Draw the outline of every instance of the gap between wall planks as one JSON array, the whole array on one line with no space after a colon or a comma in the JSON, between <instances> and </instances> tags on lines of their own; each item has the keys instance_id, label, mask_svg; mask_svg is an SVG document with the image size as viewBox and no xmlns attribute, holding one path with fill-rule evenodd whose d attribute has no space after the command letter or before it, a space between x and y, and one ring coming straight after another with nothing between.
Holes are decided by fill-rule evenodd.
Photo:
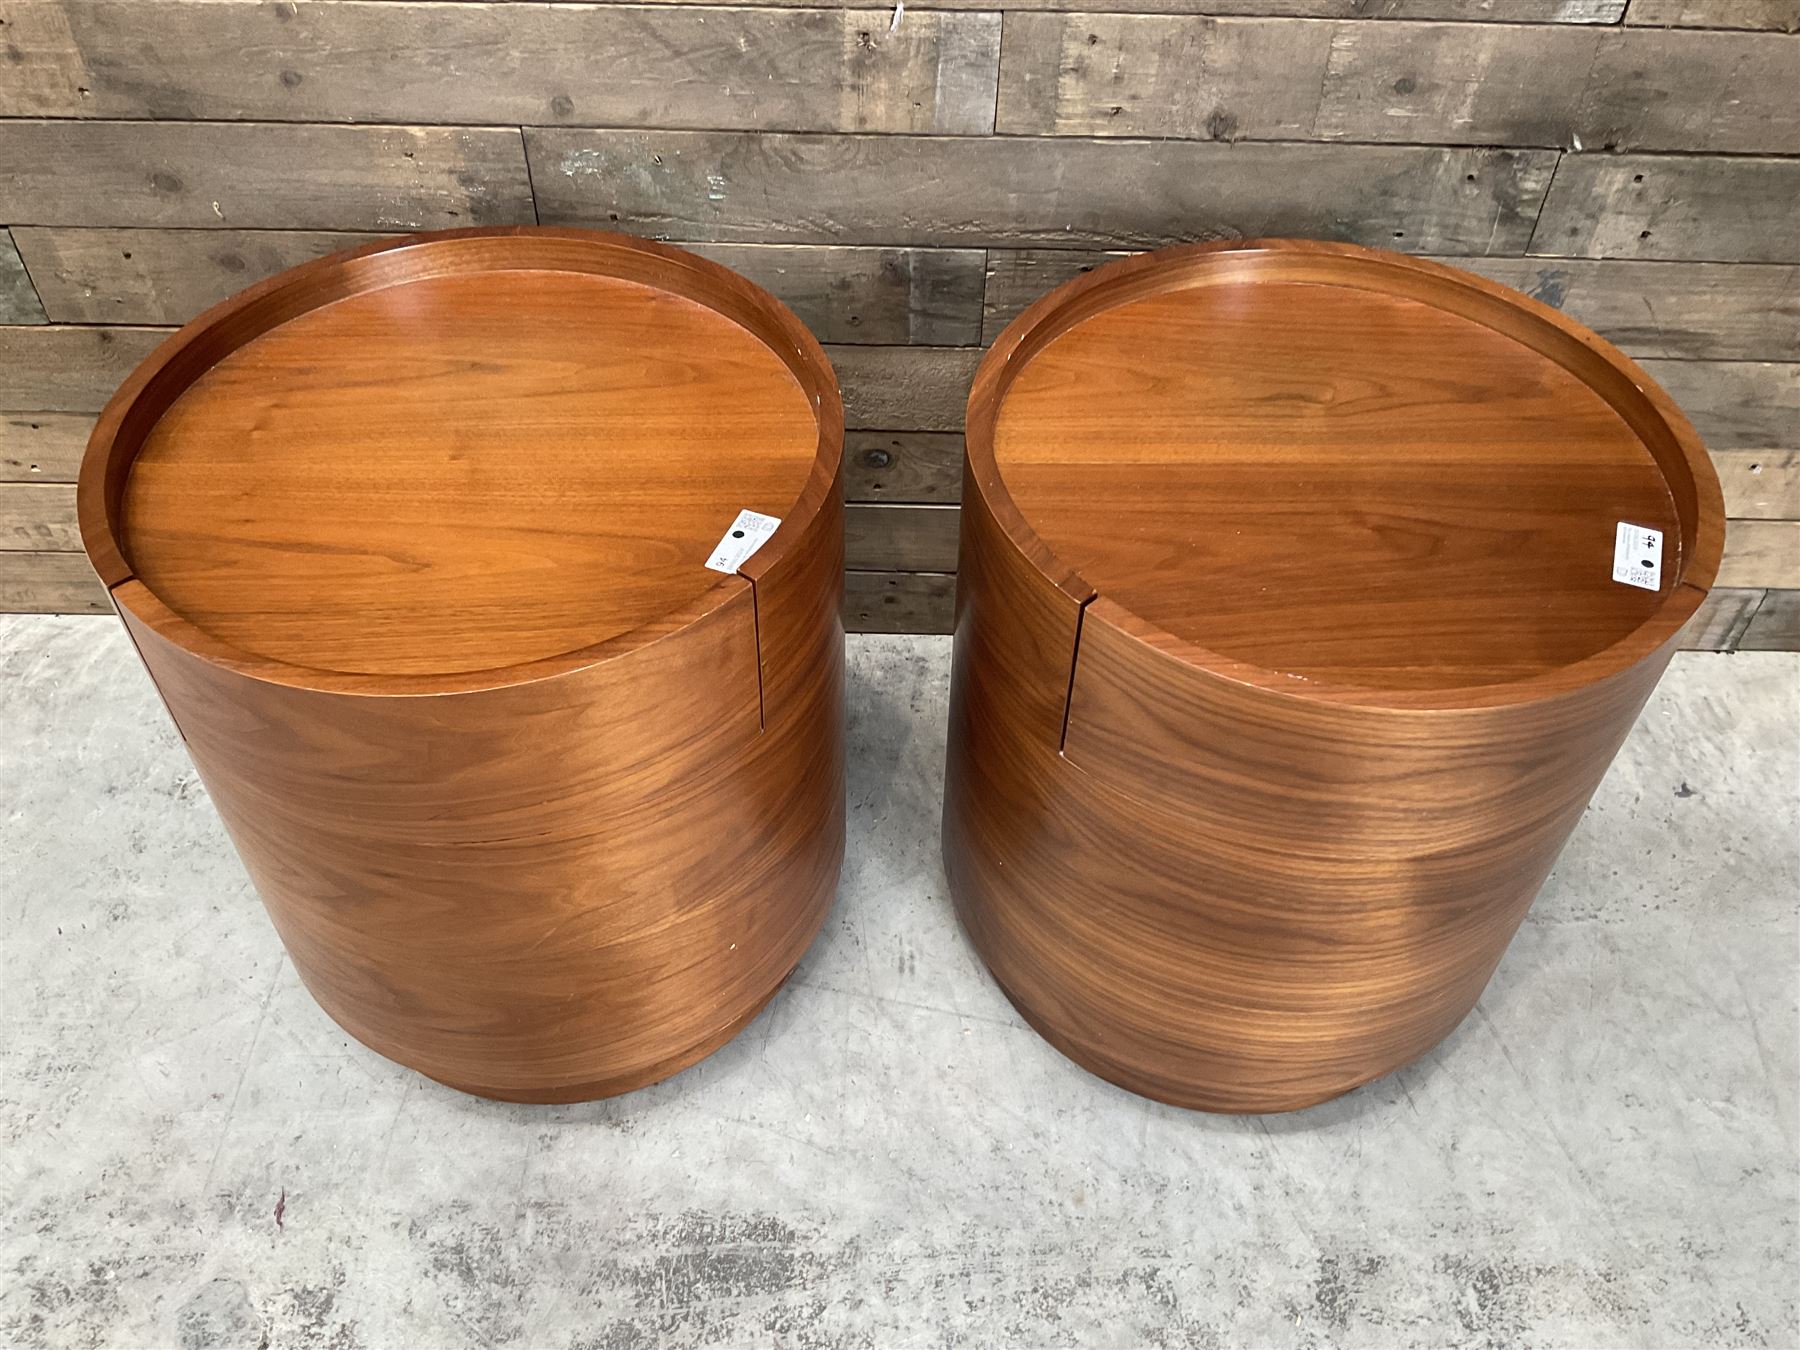
<instances>
[{"instance_id":1,"label":"gap between wall planks","mask_svg":"<svg viewBox=\"0 0 1800 1350\"><path fill-rule=\"evenodd\" d=\"M503 0L304 0L282 5L226 5L197 0L0 0L0 37L14 50L0 104L0 407L29 410L0 415L0 606L84 608L85 564L71 570L63 499L93 407L169 325L267 273L364 238L407 229L539 219L683 238L781 295L832 347L847 396L848 623L878 631L946 630L953 600L962 400L981 345L1029 300L1116 249L1243 233L1316 234L1443 256L1567 310L1625 347L1677 396L1712 444L1734 521L1721 589L1688 634L1697 646L1792 646L1800 373L1800 116L1793 102L1800 0L1516 0L1500 11L1487 0L1038 0L986 6L915 0L895 33L888 7L515 5ZM604 49L621 58L605 67L567 54Z\"/></svg>"}]
</instances>

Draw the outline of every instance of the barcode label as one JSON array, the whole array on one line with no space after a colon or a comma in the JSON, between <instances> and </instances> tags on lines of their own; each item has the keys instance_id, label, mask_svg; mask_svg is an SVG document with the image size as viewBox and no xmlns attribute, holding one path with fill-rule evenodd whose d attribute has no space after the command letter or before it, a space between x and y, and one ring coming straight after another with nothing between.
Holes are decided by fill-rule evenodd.
<instances>
[{"instance_id":1,"label":"barcode label","mask_svg":"<svg viewBox=\"0 0 1800 1350\"><path fill-rule=\"evenodd\" d=\"M1659 530L1619 521L1616 531L1613 576L1616 582L1653 591L1660 590L1663 542L1663 534Z\"/></svg>"},{"instance_id":2,"label":"barcode label","mask_svg":"<svg viewBox=\"0 0 1800 1350\"><path fill-rule=\"evenodd\" d=\"M780 519L745 509L740 512L705 564L710 569L731 575L770 538L781 523Z\"/></svg>"}]
</instances>

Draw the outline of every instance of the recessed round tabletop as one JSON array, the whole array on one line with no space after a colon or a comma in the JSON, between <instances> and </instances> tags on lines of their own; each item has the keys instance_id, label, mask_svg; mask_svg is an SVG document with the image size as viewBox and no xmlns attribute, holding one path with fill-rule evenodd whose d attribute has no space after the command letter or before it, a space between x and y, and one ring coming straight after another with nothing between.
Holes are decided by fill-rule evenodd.
<instances>
[{"instance_id":1,"label":"recessed round tabletop","mask_svg":"<svg viewBox=\"0 0 1800 1350\"><path fill-rule=\"evenodd\" d=\"M1577 662L1620 641L1656 612L1679 575L1681 528L1669 481L1639 426L1661 427L1651 411L1593 386L1582 347L1519 303L1397 262L1389 279L1375 255L1275 254L1262 260L1226 252L1199 256L1160 285L1144 280L1096 288L1043 315L1002 385L992 429L992 457L1006 492L1033 533L1090 588L1180 641L1287 679L1393 690L1453 688L1511 682ZM1613 580L1616 528L1621 521L1662 531L1667 541L1659 591Z\"/></svg>"},{"instance_id":2,"label":"recessed round tabletop","mask_svg":"<svg viewBox=\"0 0 1800 1350\"><path fill-rule=\"evenodd\" d=\"M660 621L727 579L703 564L742 508L784 518L806 485L820 439L813 403L776 348L721 309L642 276L611 275L606 247L542 238L437 241L383 255L379 274L346 281L327 266L311 282L316 295L245 340L226 342L161 412L128 465L119 500L119 547L134 573L169 609L218 640L253 655L308 668L383 676L483 671L579 650Z\"/></svg>"},{"instance_id":3,"label":"recessed round tabletop","mask_svg":"<svg viewBox=\"0 0 1800 1350\"><path fill-rule=\"evenodd\" d=\"M844 857L842 403L825 351L778 300L721 265L658 242L584 230L504 226L383 239L276 274L201 314L134 367L95 422L76 487L81 538L309 993L345 1031L379 1053L456 1089L509 1101L554 1103L613 1096L669 1077L720 1047L753 1019L792 973L831 907Z\"/></svg>"},{"instance_id":4,"label":"recessed round tabletop","mask_svg":"<svg viewBox=\"0 0 1800 1350\"><path fill-rule=\"evenodd\" d=\"M1116 260L1064 284L1028 309L994 340L971 384L943 830L945 879L970 942L1025 1020L1077 1063L1121 1086L1181 1106L1234 1113L1291 1110L1321 1102L1409 1063L1440 1043L1471 1010L1716 576L1724 531L1722 495L1706 449L1674 403L1628 358L1569 316L1452 266L1345 244L1273 239L1186 245Z\"/></svg>"}]
</instances>

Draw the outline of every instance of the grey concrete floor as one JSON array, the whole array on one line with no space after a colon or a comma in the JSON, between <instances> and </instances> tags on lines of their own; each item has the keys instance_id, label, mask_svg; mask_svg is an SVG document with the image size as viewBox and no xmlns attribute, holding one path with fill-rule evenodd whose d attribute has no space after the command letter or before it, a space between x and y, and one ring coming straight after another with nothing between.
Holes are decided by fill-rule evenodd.
<instances>
[{"instance_id":1,"label":"grey concrete floor","mask_svg":"<svg viewBox=\"0 0 1800 1350\"><path fill-rule=\"evenodd\" d=\"M1147 1103L1086 1075L1027 1031L985 974L953 920L936 852L949 640L863 637L850 642L850 842L839 902L795 980L733 1045L669 1083L610 1102L551 1109L492 1104L454 1094L376 1057L338 1031L299 986L124 635L110 619L0 619L0 1341L28 1346L1137 1346L1789 1346L1796 1345L1800 928L1800 657L1679 656L1472 1018L1425 1061L1339 1101L1292 1117L1214 1118Z\"/></svg>"}]
</instances>

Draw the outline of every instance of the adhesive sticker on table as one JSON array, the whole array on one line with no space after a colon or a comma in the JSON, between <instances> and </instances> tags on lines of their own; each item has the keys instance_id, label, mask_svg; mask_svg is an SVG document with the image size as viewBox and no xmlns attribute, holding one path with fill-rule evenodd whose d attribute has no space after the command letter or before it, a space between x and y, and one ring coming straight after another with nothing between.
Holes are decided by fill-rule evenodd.
<instances>
[{"instance_id":1,"label":"adhesive sticker on table","mask_svg":"<svg viewBox=\"0 0 1800 1350\"><path fill-rule=\"evenodd\" d=\"M781 523L781 519L748 510L742 510L706 562L706 568L732 575L771 537Z\"/></svg>"},{"instance_id":2,"label":"adhesive sticker on table","mask_svg":"<svg viewBox=\"0 0 1800 1350\"><path fill-rule=\"evenodd\" d=\"M1616 531L1612 580L1628 585L1652 591L1660 590L1663 538L1660 530L1619 521Z\"/></svg>"}]
</instances>

